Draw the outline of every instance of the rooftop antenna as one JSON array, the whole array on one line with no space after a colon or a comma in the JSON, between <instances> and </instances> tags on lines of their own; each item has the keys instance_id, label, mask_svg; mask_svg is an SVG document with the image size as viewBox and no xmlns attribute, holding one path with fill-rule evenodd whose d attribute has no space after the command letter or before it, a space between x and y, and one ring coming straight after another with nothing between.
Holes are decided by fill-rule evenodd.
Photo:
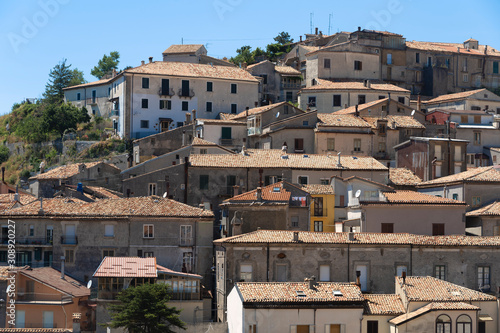
<instances>
[{"instance_id":1,"label":"rooftop antenna","mask_svg":"<svg viewBox=\"0 0 500 333\"><path fill-rule=\"evenodd\" d=\"M332 34L331 33L331 22L333 14L331 14L333 13L329 14L329 20L328 35Z\"/></svg>"},{"instance_id":2,"label":"rooftop antenna","mask_svg":"<svg viewBox=\"0 0 500 333\"><path fill-rule=\"evenodd\" d=\"M310 34L313 34L313 19L314 15L311 11L310 16Z\"/></svg>"},{"instance_id":3,"label":"rooftop antenna","mask_svg":"<svg viewBox=\"0 0 500 333\"><path fill-rule=\"evenodd\" d=\"M181 45L183 45L183 36L181 39Z\"/></svg>"}]
</instances>

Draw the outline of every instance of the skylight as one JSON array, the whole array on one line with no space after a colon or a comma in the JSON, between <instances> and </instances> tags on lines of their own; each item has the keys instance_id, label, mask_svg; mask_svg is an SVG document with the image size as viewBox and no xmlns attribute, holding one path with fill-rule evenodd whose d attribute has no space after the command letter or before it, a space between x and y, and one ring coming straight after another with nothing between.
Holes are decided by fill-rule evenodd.
<instances>
[{"instance_id":1,"label":"skylight","mask_svg":"<svg viewBox=\"0 0 500 333\"><path fill-rule=\"evenodd\" d=\"M296 291L298 297L306 297L306 294L303 292L305 291L299 290Z\"/></svg>"},{"instance_id":2,"label":"skylight","mask_svg":"<svg viewBox=\"0 0 500 333\"><path fill-rule=\"evenodd\" d=\"M339 297L343 296L342 292L339 290L334 290L333 293L334 296L339 296Z\"/></svg>"}]
</instances>

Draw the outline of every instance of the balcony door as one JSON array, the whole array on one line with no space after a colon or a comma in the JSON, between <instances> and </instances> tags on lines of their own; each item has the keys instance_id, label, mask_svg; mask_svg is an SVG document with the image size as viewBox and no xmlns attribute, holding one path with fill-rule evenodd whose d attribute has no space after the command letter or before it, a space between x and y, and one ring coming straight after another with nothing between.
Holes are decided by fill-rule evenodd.
<instances>
[{"instance_id":1,"label":"balcony door","mask_svg":"<svg viewBox=\"0 0 500 333\"><path fill-rule=\"evenodd\" d=\"M65 226L65 238L66 238L64 243L67 244L76 244L76 225L70 224L69 224Z\"/></svg>"}]
</instances>

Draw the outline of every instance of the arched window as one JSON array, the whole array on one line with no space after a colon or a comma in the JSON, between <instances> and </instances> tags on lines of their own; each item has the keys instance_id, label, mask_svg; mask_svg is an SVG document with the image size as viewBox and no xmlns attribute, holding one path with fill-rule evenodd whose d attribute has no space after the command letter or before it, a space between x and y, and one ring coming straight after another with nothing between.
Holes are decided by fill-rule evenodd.
<instances>
[{"instance_id":1,"label":"arched window","mask_svg":"<svg viewBox=\"0 0 500 333\"><path fill-rule=\"evenodd\" d=\"M460 315L457 320L457 333L472 333L472 322L471 318L467 315Z\"/></svg>"},{"instance_id":2,"label":"arched window","mask_svg":"<svg viewBox=\"0 0 500 333\"><path fill-rule=\"evenodd\" d=\"M437 318L436 323L436 333L451 333L451 318L446 315L441 315Z\"/></svg>"}]
</instances>

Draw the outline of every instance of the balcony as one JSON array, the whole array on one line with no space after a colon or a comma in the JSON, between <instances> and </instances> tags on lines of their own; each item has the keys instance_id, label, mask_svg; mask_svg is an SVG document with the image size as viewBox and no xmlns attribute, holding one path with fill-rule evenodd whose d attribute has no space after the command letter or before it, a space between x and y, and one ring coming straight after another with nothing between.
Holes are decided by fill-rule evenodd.
<instances>
[{"instance_id":1,"label":"balcony","mask_svg":"<svg viewBox=\"0 0 500 333\"><path fill-rule=\"evenodd\" d=\"M260 128L255 127L251 127L247 129L248 135L248 136L257 135L261 135L262 133L262 129Z\"/></svg>"},{"instance_id":2,"label":"balcony","mask_svg":"<svg viewBox=\"0 0 500 333\"><path fill-rule=\"evenodd\" d=\"M119 110L112 110L111 112L111 116L119 116Z\"/></svg>"},{"instance_id":3,"label":"balcony","mask_svg":"<svg viewBox=\"0 0 500 333\"><path fill-rule=\"evenodd\" d=\"M179 97L186 97L190 98L195 96L194 90L193 89L185 90L181 89L179 89L178 94Z\"/></svg>"},{"instance_id":4,"label":"balcony","mask_svg":"<svg viewBox=\"0 0 500 333\"><path fill-rule=\"evenodd\" d=\"M64 235L66 236L61 236L61 244L66 245L77 245L78 243L78 237L74 235Z\"/></svg>"},{"instance_id":5,"label":"balcony","mask_svg":"<svg viewBox=\"0 0 500 333\"><path fill-rule=\"evenodd\" d=\"M174 96L175 94L173 88L165 88L161 87L158 92L159 96ZM194 92L193 95L194 97ZM182 89L181 90L182 92Z\"/></svg>"},{"instance_id":6,"label":"balcony","mask_svg":"<svg viewBox=\"0 0 500 333\"><path fill-rule=\"evenodd\" d=\"M93 98L88 98L85 100L87 105L96 105L97 103L97 98L95 97Z\"/></svg>"},{"instance_id":7,"label":"balcony","mask_svg":"<svg viewBox=\"0 0 500 333\"><path fill-rule=\"evenodd\" d=\"M280 86L281 89L300 89L301 87L301 83L281 83Z\"/></svg>"},{"instance_id":8,"label":"balcony","mask_svg":"<svg viewBox=\"0 0 500 333\"><path fill-rule=\"evenodd\" d=\"M17 295L16 299L16 303L43 304L69 304L73 302L73 298L71 296L59 294L53 294L29 292L25 292L20 289Z\"/></svg>"},{"instance_id":9,"label":"balcony","mask_svg":"<svg viewBox=\"0 0 500 333\"><path fill-rule=\"evenodd\" d=\"M16 240L16 244L18 245L39 246L49 245L50 247L53 243L52 238L48 238L44 237L40 238L32 237L18 237ZM8 244L8 239L2 239L2 244Z\"/></svg>"},{"instance_id":10,"label":"balcony","mask_svg":"<svg viewBox=\"0 0 500 333\"><path fill-rule=\"evenodd\" d=\"M233 139L220 139L219 142L220 145L223 146L232 146L234 145L234 141L236 140Z\"/></svg>"}]
</instances>

